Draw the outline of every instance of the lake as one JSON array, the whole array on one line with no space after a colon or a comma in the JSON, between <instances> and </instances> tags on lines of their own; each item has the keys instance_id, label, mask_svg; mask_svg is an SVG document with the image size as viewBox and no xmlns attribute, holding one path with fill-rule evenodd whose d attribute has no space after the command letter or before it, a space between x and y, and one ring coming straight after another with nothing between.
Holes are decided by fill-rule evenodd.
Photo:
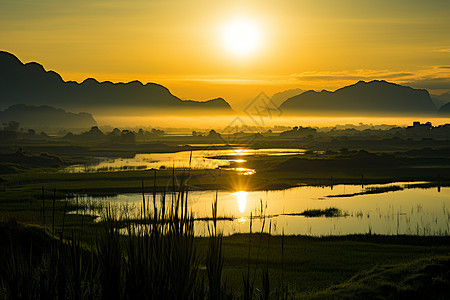
<instances>
[{"instance_id":1,"label":"lake","mask_svg":"<svg viewBox=\"0 0 450 300\"><path fill-rule=\"evenodd\" d=\"M62 171L72 173L97 172L105 172L131 170L144 170L166 168L186 168L190 167L193 169L212 169L221 168L234 170L243 175L252 175L256 171L245 167L245 157L252 156L274 156L303 154L307 151L303 149L277 149L273 148L267 149L246 149L236 148L238 149L220 150L204 150L184 151L172 153L149 153L137 154L132 158L118 158L112 159L100 158L89 164L78 164L67 167ZM239 166L235 168L228 168L231 162L239 163Z\"/></svg>"},{"instance_id":2,"label":"lake","mask_svg":"<svg viewBox=\"0 0 450 300\"><path fill-rule=\"evenodd\" d=\"M448 235L450 231L450 187L419 189L419 183L406 183L399 182L383 185L337 185L332 187L302 186L283 190L265 191L218 191L218 216L232 219L218 222L219 226L225 235L249 232L250 222L250 215L261 216L261 206L266 217L264 231L267 232L271 221L271 234L296 234L317 236L332 235L363 234L369 233L376 234ZM121 194L114 197L100 198L81 196L77 200L90 206L101 205L100 211L105 210L105 205L111 205L117 213L133 217L139 216L142 203L142 194ZM211 217L211 205L216 196L216 191L191 191L189 195L188 204L196 218ZM342 216L336 217L306 217L298 214L309 209L323 209L333 207L341 210ZM206 235L209 221L198 221L195 226L196 235ZM253 218L253 232L261 231L263 219ZM392 191L382 193L350 195L352 194L383 189ZM98 210L88 210L83 213L102 215ZM153 206L153 197L147 195L146 200ZM160 206L161 194L157 194L156 199L157 205ZM171 195L166 195L166 205L170 205ZM69 201L76 201L72 197Z\"/></svg>"}]
</instances>

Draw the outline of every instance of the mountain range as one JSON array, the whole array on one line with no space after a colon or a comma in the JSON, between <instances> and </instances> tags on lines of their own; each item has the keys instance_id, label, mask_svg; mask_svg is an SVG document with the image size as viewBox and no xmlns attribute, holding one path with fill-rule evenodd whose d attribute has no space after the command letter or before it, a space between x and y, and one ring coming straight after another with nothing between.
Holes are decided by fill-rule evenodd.
<instances>
[{"instance_id":1,"label":"mountain range","mask_svg":"<svg viewBox=\"0 0 450 300\"><path fill-rule=\"evenodd\" d=\"M167 112L193 110L201 114L202 110L213 110L228 113L232 112L231 106L222 98L218 98L206 101L198 101L182 100L174 95L164 86L154 83L144 84L138 81L134 81L126 83L99 82L95 79L89 78L80 83L72 81L64 81L60 75L53 71L46 71L43 66L35 62L23 63L11 53L0 51L0 96L2 109L17 103L32 105L49 105L66 109L90 111L94 109L109 109L125 107L129 108L154 109Z\"/></svg>"},{"instance_id":2,"label":"mountain range","mask_svg":"<svg viewBox=\"0 0 450 300\"><path fill-rule=\"evenodd\" d=\"M154 83L143 83L136 81L125 83L99 82L95 79L89 78L80 83L73 81L64 81L60 75L53 71L46 71L43 66L35 62L23 63L11 53L0 51L0 110L16 104L35 105L47 105L74 111L86 111L104 114L114 110L120 114L128 110L133 113L139 112L144 115L154 112L159 114L192 113L196 115L207 114L211 111L223 114L229 114L233 113L231 106L222 97L206 101L183 100L175 96L164 86ZM299 89L294 89L274 94L270 101L277 104L282 112L288 115L383 115L399 116L434 115L438 112L437 107L441 107L438 113L448 113L450 109L450 104L444 104L450 101L450 93L437 96L431 96L426 89L416 89L380 80L375 80L370 82L360 81L352 85L346 86L333 92L325 90L318 92L310 90L305 92Z\"/></svg>"},{"instance_id":3,"label":"mountain range","mask_svg":"<svg viewBox=\"0 0 450 300\"><path fill-rule=\"evenodd\" d=\"M447 103L440 107L439 111L437 112L442 115L450 116L450 102L447 102Z\"/></svg>"},{"instance_id":4,"label":"mountain range","mask_svg":"<svg viewBox=\"0 0 450 300\"><path fill-rule=\"evenodd\" d=\"M438 108L440 108L446 104L450 102L450 92L446 92L446 93L439 95L431 95L432 100L433 100Z\"/></svg>"},{"instance_id":5,"label":"mountain range","mask_svg":"<svg viewBox=\"0 0 450 300\"><path fill-rule=\"evenodd\" d=\"M271 98L270 101L278 106L285 102L288 99L292 97L296 96L306 91L299 88L295 88L297 89L290 89L280 92L274 94Z\"/></svg>"},{"instance_id":6,"label":"mountain range","mask_svg":"<svg viewBox=\"0 0 450 300\"><path fill-rule=\"evenodd\" d=\"M355 84L344 87L332 92L324 90L320 92L312 91L307 91L301 94L288 99L280 105L279 109L286 113L290 113L301 114L306 113L311 114L315 113L332 115L333 114L362 115L401 115L436 114L437 109L430 96L427 90L421 89L416 89L384 81L376 80L370 82L360 81Z\"/></svg>"}]
</instances>

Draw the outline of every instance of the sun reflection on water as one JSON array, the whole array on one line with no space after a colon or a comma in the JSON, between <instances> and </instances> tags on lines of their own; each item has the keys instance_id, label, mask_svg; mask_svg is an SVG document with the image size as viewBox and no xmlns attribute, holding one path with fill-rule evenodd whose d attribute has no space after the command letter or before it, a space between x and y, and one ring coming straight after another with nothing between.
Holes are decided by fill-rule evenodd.
<instances>
[{"instance_id":1,"label":"sun reflection on water","mask_svg":"<svg viewBox=\"0 0 450 300\"><path fill-rule=\"evenodd\" d=\"M253 169L245 168L235 168L233 169L239 173L237 174L246 175L252 175L256 173L257 172Z\"/></svg>"},{"instance_id":2,"label":"sun reflection on water","mask_svg":"<svg viewBox=\"0 0 450 300\"><path fill-rule=\"evenodd\" d=\"M235 149L234 148L233 153L230 154L232 155L245 155L247 151L246 149Z\"/></svg>"},{"instance_id":3,"label":"sun reflection on water","mask_svg":"<svg viewBox=\"0 0 450 300\"><path fill-rule=\"evenodd\" d=\"M245 211L247 199L248 192L242 191L239 191L234 193L235 197L236 196L238 204L239 210L242 214Z\"/></svg>"},{"instance_id":4,"label":"sun reflection on water","mask_svg":"<svg viewBox=\"0 0 450 300\"><path fill-rule=\"evenodd\" d=\"M243 163L247 161L243 159L237 159L235 160L230 160L230 161L238 163Z\"/></svg>"},{"instance_id":5,"label":"sun reflection on water","mask_svg":"<svg viewBox=\"0 0 450 300\"><path fill-rule=\"evenodd\" d=\"M246 222L247 222L248 218L246 217L242 217L237 219L236 218L235 222L238 223L242 224Z\"/></svg>"}]
</instances>

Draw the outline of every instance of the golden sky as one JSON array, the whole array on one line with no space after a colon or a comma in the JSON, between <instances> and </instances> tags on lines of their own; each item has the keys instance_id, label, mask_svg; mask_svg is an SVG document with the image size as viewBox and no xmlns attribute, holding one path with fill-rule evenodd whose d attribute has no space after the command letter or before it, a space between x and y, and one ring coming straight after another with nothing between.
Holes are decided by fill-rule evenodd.
<instances>
[{"instance_id":1,"label":"golden sky","mask_svg":"<svg viewBox=\"0 0 450 300\"><path fill-rule=\"evenodd\" d=\"M314 89L333 89L362 80L383 79L441 93L450 89L450 1L446 0L311 1L291 0L268 1L144 0L111 1L85 0L64 1L54 0L0 0L0 49L15 54L24 62L37 61L48 70L54 70L62 75L65 80L83 81L86 77L94 77L99 80L156 82L165 85L176 95L184 99L204 100L222 96L233 105L255 96L264 90L268 95L291 88ZM258 42L254 49L242 55L235 54L224 42L224 36L235 20L244 20L257 32Z\"/></svg>"}]
</instances>

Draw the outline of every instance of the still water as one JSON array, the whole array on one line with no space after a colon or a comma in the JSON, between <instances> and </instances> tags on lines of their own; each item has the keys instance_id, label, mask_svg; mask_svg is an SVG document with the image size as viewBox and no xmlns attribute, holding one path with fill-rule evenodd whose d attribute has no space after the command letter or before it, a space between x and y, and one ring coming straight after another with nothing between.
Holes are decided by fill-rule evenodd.
<instances>
[{"instance_id":1,"label":"still water","mask_svg":"<svg viewBox=\"0 0 450 300\"><path fill-rule=\"evenodd\" d=\"M230 220L219 221L219 226L225 235L249 232L250 222L250 216L253 216L253 232L262 230L263 219L254 217L261 216L261 206L265 217L264 231L268 232L270 222L272 234L297 234L318 236L329 235L363 234L367 233L380 234L448 235L450 231L450 188L433 188L425 189L415 188L413 183L396 183L384 185L368 185L363 187L359 185L339 185L332 187L302 186L283 190L267 191L218 191L218 216L230 218ZM136 217L140 215L142 200L142 194L122 194L114 197L102 198L84 197L78 199L99 209L95 212L91 210L84 212L100 216L106 205L111 205L119 216ZM216 196L216 191L194 191L189 194L188 204L196 218L211 217L211 205ZM297 214L309 209L323 209L333 207L340 209L344 216L334 217L307 217L293 214ZM368 194L345 197L339 195L364 192L372 188L382 188L396 186L400 190L376 194ZM198 220L195 225L196 235L207 235L207 227L211 222ZM153 205L153 197L146 196L146 201ZM170 204L171 196L166 194L166 206ZM161 201L161 195L157 194L156 199L158 206ZM336 195L338 197L326 197Z\"/></svg>"},{"instance_id":2,"label":"still water","mask_svg":"<svg viewBox=\"0 0 450 300\"><path fill-rule=\"evenodd\" d=\"M251 156L273 156L303 154L306 151L302 149L272 149L240 149L218 150L206 150L184 151L172 153L157 153L137 154L132 158L125 158L109 159L101 158L90 164L82 164L70 166L64 169L65 172L76 173L110 171L137 170L144 170L166 168L186 168L190 167L193 169L211 169L222 168L227 169L231 162L236 162L239 166L233 169L245 175L252 175L255 170L245 168L246 157Z\"/></svg>"}]
</instances>

